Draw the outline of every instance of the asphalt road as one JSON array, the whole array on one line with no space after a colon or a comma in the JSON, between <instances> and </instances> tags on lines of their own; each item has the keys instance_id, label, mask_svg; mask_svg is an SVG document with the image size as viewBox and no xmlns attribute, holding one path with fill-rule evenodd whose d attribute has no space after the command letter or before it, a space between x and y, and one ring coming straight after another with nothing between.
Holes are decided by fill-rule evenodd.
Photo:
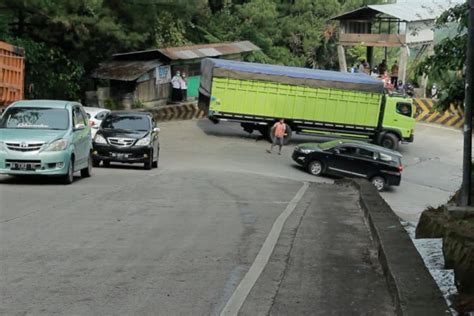
<instances>
[{"instance_id":1,"label":"asphalt road","mask_svg":"<svg viewBox=\"0 0 474 316\"><path fill-rule=\"evenodd\" d=\"M310 176L290 160L294 144L314 139L297 136L291 146L285 147L282 155L267 154L268 143L252 135L247 135L235 124L214 125L206 120L162 123L160 167L149 172L137 166L116 165L110 168L95 168L93 178L77 179L73 185L63 186L50 179L0 177L0 314L37 315L190 315L218 314L224 307L259 253L276 220L286 209L304 182L321 183L312 190L327 202L340 197L331 197L331 178ZM383 194L398 213L410 219L416 217L425 205L443 202L457 187L460 181L461 133L419 125L416 143L401 147L406 167L402 185ZM304 211L297 208L282 232L282 236L299 239L295 235ZM317 249L326 249L331 242L330 235L340 236L340 221L322 217L320 221L334 224L326 228L326 237ZM361 218L352 223L360 234L360 253L371 253ZM354 260L354 266L362 266L361 271L377 273L378 269L370 260ZM320 239L312 238L295 243L295 255L307 245ZM277 299L272 311L277 313L295 302L286 302ZM375 310L392 310L382 290L381 306L370 306ZM339 205L353 213L352 203ZM282 283L282 293L290 293L286 283ZM346 234L346 241L350 245L352 234ZM288 257L283 256L278 260L286 264ZM287 280L299 280L296 273ZM371 295L362 291L359 297ZM314 285L309 282L304 284L308 288ZM337 291L331 297L338 299ZM304 262L293 262L304 266Z\"/></svg>"}]
</instances>

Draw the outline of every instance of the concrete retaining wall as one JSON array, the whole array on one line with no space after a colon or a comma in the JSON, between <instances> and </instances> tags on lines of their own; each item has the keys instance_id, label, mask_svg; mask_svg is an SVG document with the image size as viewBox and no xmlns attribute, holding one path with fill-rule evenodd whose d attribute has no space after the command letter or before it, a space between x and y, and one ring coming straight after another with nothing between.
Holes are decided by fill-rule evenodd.
<instances>
[{"instance_id":1,"label":"concrete retaining wall","mask_svg":"<svg viewBox=\"0 0 474 316\"><path fill-rule=\"evenodd\" d=\"M406 231L393 211L378 193L372 184L364 180L354 179L356 180L340 180L356 187L360 193L360 204L363 210L374 241L378 250L378 256L383 269L390 290L397 308L398 315L451 315L450 311L442 294L429 272Z\"/></svg>"},{"instance_id":2,"label":"concrete retaining wall","mask_svg":"<svg viewBox=\"0 0 474 316\"><path fill-rule=\"evenodd\" d=\"M191 103L186 103L174 105L169 105L145 110L153 114L156 121L186 120L202 118L206 117L206 113L199 109L196 102L189 102Z\"/></svg>"},{"instance_id":3,"label":"concrete retaining wall","mask_svg":"<svg viewBox=\"0 0 474 316\"><path fill-rule=\"evenodd\" d=\"M434 104L432 99L415 98L414 103L416 107L415 119L420 122L433 123L445 126L457 128L461 128L464 123L464 115L462 111L453 107L445 111L440 112L434 109Z\"/></svg>"}]
</instances>

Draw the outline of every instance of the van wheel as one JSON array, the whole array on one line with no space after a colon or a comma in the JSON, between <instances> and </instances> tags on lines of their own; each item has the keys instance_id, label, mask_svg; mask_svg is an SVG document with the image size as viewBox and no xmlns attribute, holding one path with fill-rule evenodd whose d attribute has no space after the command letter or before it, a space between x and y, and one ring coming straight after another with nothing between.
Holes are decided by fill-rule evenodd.
<instances>
[{"instance_id":1,"label":"van wheel","mask_svg":"<svg viewBox=\"0 0 474 316\"><path fill-rule=\"evenodd\" d=\"M392 133L388 133L384 135L381 141L381 145L386 148L393 150L397 150L398 148L399 142L399 138L395 135Z\"/></svg>"},{"instance_id":2,"label":"van wheel","mask_svg":"<svg viewBox=\"0 0 474 316\"><path fill-rule=\"evenodd\" d=\"M69 162L68 170L66 174L62 177L61 182L64 184L71 184L74 180L74 160L71 158Z\"/></svg>"},{"instance_id":3,"label":"van wheel","mask_svg":"<svg viewBox=\"0 0 474 316\"><path fill-rule=\"evenodd\" d=\"M88 160L88 164L86 168L81 169L81 177L85 178L87 177L91 177L92 173L92 169L93 161L92 155L90 153Z\"/></svg>"},{"instance_id":4,"label":"van wheel","mask_svg":"<svg viewBox=\"0 0 474 316\"><path fill-rule=\"evenodd\" d=\"M292 135L292 131L291 127L287 124L285 124L286 126L285 135L283 139L283 144L286 145L290 142ZM275 138L275 136L272 131L272 129L273 125L272 125L268 127L267 134L269 141L273 143Z\"/></svg>"},{"instance_id":5,"label":"van wheel","mask_svg":"<svg viewBox=\"0 0 474 316\"><path fill-rule=\"evenodd\" d=\"M323 165L320 161L316 160L314 160L309 163L307 168L310 174L317 176L321 175L323 171Z\"/></svg>"},{"instance_id":6,"label":"van wheel","mask_svg":"<svg viewBox=\"0 0 474 316\"><path fill-rule=\"evenodd\" d=\"M153 151L151 151L150 150L148 159L144 164L144 168L145 170L149 170L152 169L153 165Z\"/></svg>"},{"instance_id":7,"label":"van wheel","mask_svg":"<svg viewBox=\"0 0 474 316\"><path fill-rule=\"evenodd\" d=\"M386 182L384 178L379 176L376 176L371 179L371 183L374 185L377 190L378 191L380 192L384 190L386 186Z\"/></svg>"},{"instance_id":8,"label":"van wheel","mask_svg":"<svg viewBox=\"0 0 474 316\"><path fill-rule=\"evenodd\" d=\"M93 167L99 167L100 165L100 160L93 159L93 162L92 163Z\"/></svg>"},{"instance_id":9,"label":"van wheel","mask_svg":"<svg viewBox=\"0 0 474 316\"><path fill-rule=\"evenodd\" d=\"M108 161L102 161L103 167L110 167L110 162Z\"/></svg>"}]
</instances>

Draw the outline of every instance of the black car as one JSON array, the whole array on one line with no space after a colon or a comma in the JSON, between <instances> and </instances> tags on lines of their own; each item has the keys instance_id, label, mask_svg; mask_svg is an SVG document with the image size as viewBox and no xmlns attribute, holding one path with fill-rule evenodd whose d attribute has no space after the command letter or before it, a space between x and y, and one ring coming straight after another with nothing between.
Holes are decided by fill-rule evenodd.
<instances>
[{"instance_id":1,"label":"black car","mask_svg":"<svg viewBox=\"0 0 474 316\"><path fill-rule=\"evenodd\" d=\"M94 166L99 166L101 160L104 166L108 166L110 162L133 163L143 163L145 169L150 169L158 167L159 153L160 148L158 135L159 130L151 114L146 112L127 112L113 112L106 116L102 122L98 131L93 140L93 162Z\"/></svg>"},{"instance_id":2,"label":"black car","mask_svg":"<svg viewBox=\"0 0 474 316\"><path fill-rule=\"evenodd\" d=\"M401 173L403 170L400 153L378 146L364 142L348 140L336 140L318 144L308 143L297 146L294 151L292 157L294 161L303 166L313 175L331 174L336 176L365 178L372 182L380 192L388 186L399 186L401 179Z\"/></svg>"}]
</instances>

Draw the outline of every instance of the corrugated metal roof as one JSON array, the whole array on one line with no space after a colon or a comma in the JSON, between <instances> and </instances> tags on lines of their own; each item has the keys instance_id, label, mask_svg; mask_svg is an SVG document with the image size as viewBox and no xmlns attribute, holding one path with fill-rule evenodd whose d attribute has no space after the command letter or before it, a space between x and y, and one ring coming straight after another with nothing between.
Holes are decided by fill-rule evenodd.
<instances>
[{"instance_id":1,"label":"corrugated metal roof","mask_svg":"<svg viewBox=\"0 0 474 316\"><path fill-rule=\"evenodd\" d=\"M433 20L440 16L446 10L464 2L464 0L417 0L419 1L404 2L392 4L374 5L370 5L332 18L331 20L338 20L351 19L356 17L360 14L366 16L371 11L374 13L382 13L399 19L403 21L410 22L430 20Z\"/></svg>"},{"instance_id":2,"label":"corrugated metal roof","mask_svg":"<svg viewBox=\"0 0 474 316\"><path fill-rule=\"evenodd\" d=\"M219 43L198 45L179 47L166 48L158 49L158 51L167 57L172 60L181 60L201 58L210 57L215 57L224 55L235 54L260 50L261 49L249 41L240 41L242 42L224 43Z\"/></svg>"},{"instance_id":3,"label":"corrugated metal roof","mask_svg":"<svg viewBox=\"0 0 474 316\"><path fill-rule=\"evenodd\" d=\"M113 61L105 63L100 64L99 67L92 75L93 78L105 79L112 80L129 81L133 81L137 80L140 76L162 64L156 60L152 60L150 61Z\"/></svg>"}]
</instances>

